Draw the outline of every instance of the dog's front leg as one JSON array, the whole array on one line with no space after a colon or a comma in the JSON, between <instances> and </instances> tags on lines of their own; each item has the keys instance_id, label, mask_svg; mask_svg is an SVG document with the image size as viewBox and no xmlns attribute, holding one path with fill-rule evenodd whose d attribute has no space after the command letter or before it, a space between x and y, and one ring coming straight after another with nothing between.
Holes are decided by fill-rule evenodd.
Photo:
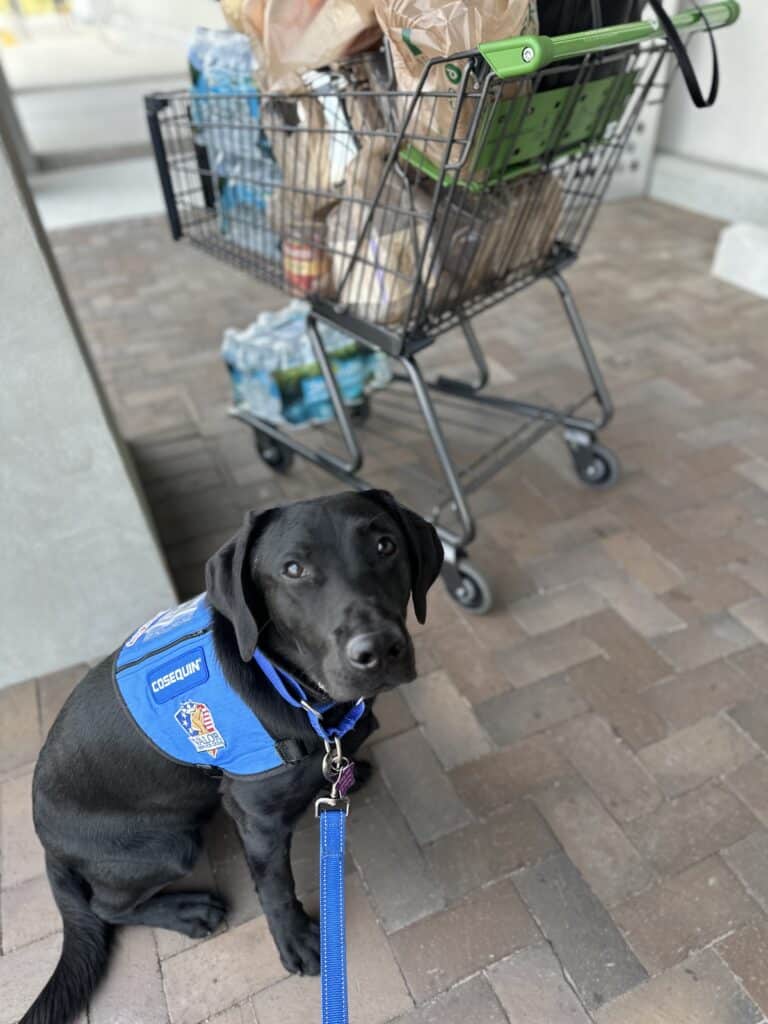
<instances>
[{"instance_id":1,"label":"dog's front leg","mask_svg":"<svg viewBox=\"0 0 768 1024\"><path fill-rule=\"evenodd\" d=\"M249 809L247 813L239 806L234 806L225 798L225 806L236 822L249 868L283 966L292 973L317 975L320 968L320 950L319 927L306 913L296 896L294 879L290 859L290 850L294 820L286 820L273 811L261 813Z\"/></svg>"}]
</instances>

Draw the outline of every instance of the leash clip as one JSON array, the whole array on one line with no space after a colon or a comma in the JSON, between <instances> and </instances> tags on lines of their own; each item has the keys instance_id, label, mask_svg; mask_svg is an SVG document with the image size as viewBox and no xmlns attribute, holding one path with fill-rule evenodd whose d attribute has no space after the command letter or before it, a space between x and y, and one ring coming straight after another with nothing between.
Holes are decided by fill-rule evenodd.
<instances>
[{"instance_id":1,"label":"leash clip","mask_svg":"<svg viewBox=\"0 0 768 1024\"><path fill-rule=\"evenodd\" d=\"M343 811L346 817L349 815L349 800L347 797L333 796L333 790L331 796L318 798L315 802L315 817L319 818L322 812L330 810L337 811ZM336 789L335 784L333 789Z\"/></svg>"},{"instance_id":2,"label":"leash clip","mask_svg":"<svg viewBox=\"0 0 768 1024\"><path fill-rule=\"evenodd\" d=\"M354 764L350 759L343 755L340 737L336 736L331 740L325 740L326 751L322 763L322 770L324 778L331 783L331 790L329 796L318 798L315 804L315 814L317 818L322 810L343 810L348 817L349 811L349 801L347 797L347 793L354 783Z\"/></svg>"}]
</instances>

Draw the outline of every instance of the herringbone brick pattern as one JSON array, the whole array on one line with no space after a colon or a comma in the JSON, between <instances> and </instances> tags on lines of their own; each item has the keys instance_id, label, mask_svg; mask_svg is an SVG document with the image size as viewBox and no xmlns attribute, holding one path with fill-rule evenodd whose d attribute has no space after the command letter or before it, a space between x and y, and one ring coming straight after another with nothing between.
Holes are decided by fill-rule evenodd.
<instances>
[{"instance_id":1,"label":"herringbone brick pattern","mask_svg":"<svg viewBox=\"0 0 768 1024\"><path fill-rule=\"evenodd\" d=\"M499 608L487 618L467 617L436 587L427 626L418 633L421 679L381 702L382 729L370 750L379 772L354 802L350 823L349 915L352 1021L363 1024L757 1024L768 1016L768 374L767 304L709 278L716 223L640 200L605 208L583 257L569 275L617 400L618 416L604 437L624 460L624 481L613 491L592 492L575 482L561 441L553 434L477 495L479 534L472 556L494 582ZM329 490L331 482L303 464L276 478L255 458L248 432L224 416L228 387L216 350L223 326L244 323L281 297L167 240L163 224L139 221L61 234L56 245L119 424L132 449L181 594L200 590L202 560L235 528L245 508ZM318 1019L318 983L283 976L230 828L219 819L195 881L222 891L233 907L227 927L203 944L158 931L124 931L106 983L89 1009L89 1024L301 1024ZM0 1022L13 1021L48 973L58 951L58 924L30 823L29 776L39 741L80 670L75 669L0 694L2 718L2 936ZM483 317L477 326L503 389L576 397L579 365L553 296L541 285ZM390 419L386 440L373 440L376 413L363 431L372 481L409 494L409 465L426 456ZM314 824L308 821L297 837L294 859L301 890L315 906ZM448 338L424 362L456 365L462 350ZM472 449L471 435L453 431L454 444Z\"/></svg>"}]
</instances>

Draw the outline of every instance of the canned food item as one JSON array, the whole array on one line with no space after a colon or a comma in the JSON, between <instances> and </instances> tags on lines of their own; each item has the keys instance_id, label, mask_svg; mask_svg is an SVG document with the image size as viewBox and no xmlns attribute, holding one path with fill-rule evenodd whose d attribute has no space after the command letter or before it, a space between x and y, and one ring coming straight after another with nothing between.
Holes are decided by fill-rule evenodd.
<instances>
[{"instance_id":1,"label":"canned food item","mask_svg":"<svg viewBox=\"0 0 768 1024\"><path fill-rule=\"evenodd\" d=\"M300 242L283 239L283 267L285 284L294 294L302 296L313 293L321 293L327 288L330 274L330 260L326 252L311 242Z\"/></svg>"}]
</instances>

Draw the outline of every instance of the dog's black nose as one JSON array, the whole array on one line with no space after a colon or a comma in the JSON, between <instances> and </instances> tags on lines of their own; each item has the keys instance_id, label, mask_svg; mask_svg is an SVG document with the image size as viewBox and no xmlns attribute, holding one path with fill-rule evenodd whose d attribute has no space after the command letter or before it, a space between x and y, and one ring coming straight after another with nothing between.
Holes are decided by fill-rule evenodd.
<instances>
[{"instance_id":1,"label":"dog's black nose","mask_svg":"<svg viewBox=\"0 0 768 1024\"><path fill-rule=\"evenodd\" d=\"M351 638L346 645L346 655L349 662L354 668L362 670L370 670L380 667L385 667L388 663L399 659L405 651L405 640L397 633L388 629L376 632L359 634Z\"/></svg>"}]
</instances>

